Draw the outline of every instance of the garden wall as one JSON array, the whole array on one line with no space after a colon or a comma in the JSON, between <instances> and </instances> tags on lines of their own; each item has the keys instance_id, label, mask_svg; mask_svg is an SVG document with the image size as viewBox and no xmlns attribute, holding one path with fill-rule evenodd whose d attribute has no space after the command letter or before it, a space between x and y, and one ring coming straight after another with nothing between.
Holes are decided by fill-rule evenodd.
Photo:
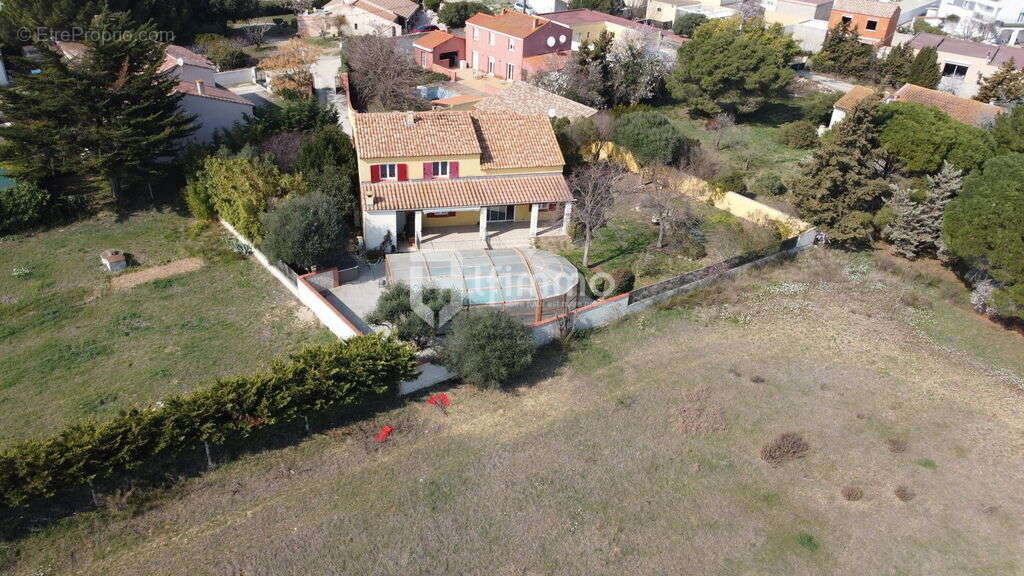
<instances>
[{"instance_id":1,"label":"garden wall","mask_svg":"<svg viewBox=\"0 0 1024 576\"><path fill-rule=\"evenodd\" d=\"M217 84L226 87L235 86L243 84L253 84L257 83L257 69L253 66L248 68L237 69L214 73L214 79Z\"/></svg>"}]
</instances>

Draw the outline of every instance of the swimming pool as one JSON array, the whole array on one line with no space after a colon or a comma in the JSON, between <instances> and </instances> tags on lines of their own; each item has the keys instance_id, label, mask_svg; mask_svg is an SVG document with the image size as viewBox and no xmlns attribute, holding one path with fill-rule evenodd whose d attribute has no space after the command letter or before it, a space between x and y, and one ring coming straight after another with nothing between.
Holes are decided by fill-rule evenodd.
<instances>
[{"instance_id":1,"label":"swimming pool","mask_svg":"<svg viewBox=\"0 0 1024 576\"><path fill-rule=\"evenodd\" d=\"M5 176L5 172L2 170L0 170L0 190L8 188L14 185L14 181L11 179Z\"/></svg>"},{"instance_id":2,"label":"swimming pool","mask_svg":"<svg viewBox=\"0 0 1024 576\"><path fill-rule=\"evenodd\" d=\"M420 86L418 87L421 97L430 101L449 98L457 96L457 93L438 85L432 85L428 86Z\"/></svg>"}]
</instances>

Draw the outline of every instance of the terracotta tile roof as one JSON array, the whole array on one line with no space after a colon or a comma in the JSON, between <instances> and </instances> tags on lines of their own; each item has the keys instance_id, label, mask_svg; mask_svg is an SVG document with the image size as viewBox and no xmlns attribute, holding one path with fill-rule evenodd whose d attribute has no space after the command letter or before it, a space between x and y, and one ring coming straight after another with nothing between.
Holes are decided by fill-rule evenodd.
<instances>
[{"instance_id":1,"label":"terracotta tile roof","mask_svg":"<svg viewBox=\"0 0 1024 576\"><path fill-rule=\"evenodd\" d=\"M473 112L472 114L481 145L481 167L487 169L548 167L564 165L564 160L549 119L545 116L517 114L504 111L500 112Z\"/></svg>"},{"instance_id":2,"label":"terracotta tile roof","mask_svg":"<svg viewBox=\"0 0 1024 576\"><path fill-rule=\"evenodd\" d=\"M545 90L541 88L525 82L517 81L511 83L503 90L499 94L485 98L474 107L481 111L507 111L522 114L533 114L548 117L550 111L554 110L556 117L569 118L589 117L597 113L597 110Z\"/></svg>"},{"instance_id":3,"label":"terracotta tile roof","mask_svg":"<svg viewBox=\"0 0 1024 576\"><path fill-rule=\"evenodd\" d=\"M858 104L875 93L874 89L867 87L858 85L854 85L852 89L839 98L833 107L846 112L851 112Z\"/></svg>"},{"instance_id":4,"label":"terracotta tile roof","mask_svg":"<svg viewBox=\"0 0 1024 576\"><path fill-rule=\"evenodd\" d=\"M433 111L422 112L363 113L356 116L356 147L360 159L374 159L447 155L480 155L482 167L486 169L547 167L565 164L547 116L525 115L506 112Z\"/></svg>"},{"instance_id":5,"label":"terracotta tile roof","mask_svg":"<svg viewBox=\"0 0 1024 576\"><path fill-rule=\"evenodd\" d=\"M435 30L424 35L413 42L414 46L427 50L431 50L449 40L456 38L457 37L445 31L439 30Z\"/></svg>"},{"instance_id":6,"label":"terracotta tile roof","mask_svg":"<svg viewBox=\"0 0 1024 576\"><path fill-rule=\"evenodd\" d=\"M392 12L377 6L365 0L357 0L353 5L353 7L362 11L372 14L389 21L394 22L398 19L398 15Z\"/></svg>"},{"instance_id":7,"label":"terracotta tile roof","mask_svg":"<svg viewBox=\"0 0 1024 576\"><path fill-rule=\"evenodd\" d=\"M537 73L549 71L560 70L566 66L572 57L573 52L569 50L536 55L523 58L522 68L532 73Z\"/></svg>"},{"instance_id":8,"label":"terracotta tile roof","mask_svg":"<svg viewBox=\"0 0 1024 576\"><path fill-rule=\"evenodd\" d=\"M990 125L998 114L1005 112L1003 108L977 101L972 99L962 98L955 95L910 84L906 84L894 94L892 100L902 102L915 102L940 109L953 119L965 124L983 127Z\"/></svg>"},{"instance_id":9,"label":"terracotta tile roof","mask_svg":"<svg viewBox=\"0 0 1024 576\"><path fill-rule=\"evenodd\" d=\"M899 4L894 2L881 2L870 0L835 0L833 7L833 11L848 12L872 16L891 18L899 11Z\"/></svg>"},{"instance_id":10,"label":"terracotta tile roof","mask_svg":"<svg viewBox=\"0 0 1024 576\"><path fill-rule=\"evenodd\" d=\"M470 115L465 112L444 112L398 112L357 114L355 123L356 147L360 158L367 159L426 156L439 154L456 155L482 153Z\"/></svg>"},{"instance_id":11,"label":"terracotta tile roof","mask_svg":"<svg viewBox=\"0 0 1024 576\"><path fill-rule=\"evenodd\" d=\"M467 20L467 23L519 38L525 38L529 36L542 26L550 21L546 19L513 11L506 11L498 15L494 16L482 13L477 13Z\"/></svg>"},{"instance_id":12,"label":"terracotta tile roof","mask_svg":"<svg viewBox=\"0 0 1024 576\"><path fill-rule=\"evenodd\" d=\"M252 107L254 104L242 97L226 89L214 85L204 84L201 95L195 81L181 81L173 90L173 92L211 99L224 101Z\"/></svg>"},{"instance_id":13,"label":"terracotta tile roof","mask_svg":"<svg viewBox=\"0 0 1024 576\"><path fill-rule=\"evenodd\" d=\"M360 3L368 3L374 5L379 8L390 12L407 19L412 17L419 8L418 4L409 0L360 0Z\"/></svg>"},{"instance_id":14,"label":"terracotta tile roof","mask_svg":"<svg viewBox=\"0 0 1024 576\"><path fill-rule=\"evenodd\" d=\"M160 71L165 71L173 68L179 65L179 60L185 64L212 70L216 70L216 66L209 60L205 57L181 46L171 44L165 47L165 60L163 65L161 66Z\"/></svg>"},{"instance_id":15,"label":"terracotta tile roof","mask_svg":"<svg viewBox=\"0 0 1024 576\"><path fill-rule=\"evenodd\" d=\"M513 204L562 202L571 201L573 197L562 174L544 174L546 175L472 178L459 178L451 180L417 180L397 182L360 183L362 209L367 210L409 210L454 207L468 207ZM368 206L368 194L373 194L374 201L372 206Z\"/></svg>"}]
</instances>

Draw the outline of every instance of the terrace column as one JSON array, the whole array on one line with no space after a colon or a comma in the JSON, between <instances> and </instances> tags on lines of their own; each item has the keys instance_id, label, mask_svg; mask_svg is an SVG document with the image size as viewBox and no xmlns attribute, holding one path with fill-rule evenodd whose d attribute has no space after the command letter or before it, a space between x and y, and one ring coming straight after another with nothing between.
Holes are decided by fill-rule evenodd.
<instances>
[{"instance_id":1,"label":"terrace column","mask_svg":"<svg viewBox=\"0 0 1024 576\"><path fill-rule=\"evenodd\" d=\"M415 219L414 230L416 247L419 248L421 247L422 236L423 218L423 211L419 210L415 212Z\"/></svg>"},{"instance_id":2,"label":"terrace column","mask_svg":"<svg viewBox=\"0 0 1024 576\"><path fill-rule=\"evenodd\" d=\"M487 207L485 206L480 208L479 227L479 232L481 240L487 240Z\"/></svg>"},{"instance_id":3,"label":"terrace column","mask_svg":"<svg viewBox=\"0 0 1024 576\"><path fill-rule=\"evenodd\" d=\"M539 211L539 204L535 203L531 205L530 226L530 236L533 237L537 236L538 231Z\"/></svg>"},{"instance_id":4,"label":"terrace column","mask_svg":"<svg viewBox=\"0 0 1024 576\"><path fill-rule=\"evenodd\" d=\"M564 206L564 213L562 229L562 234L569 235L571 224L572 202L566 202Z\"/></svg>"}]
</instances>

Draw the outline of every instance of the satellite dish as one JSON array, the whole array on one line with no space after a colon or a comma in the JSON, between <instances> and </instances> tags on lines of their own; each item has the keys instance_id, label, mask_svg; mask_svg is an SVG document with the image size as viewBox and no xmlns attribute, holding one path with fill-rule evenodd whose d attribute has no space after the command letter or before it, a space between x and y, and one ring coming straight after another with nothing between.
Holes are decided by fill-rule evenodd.
<instances>
[{"instance_id":1,"label":"satellite dish","mask_svg":"<svg viewBox=\"0 0 1024 576\"><path fill-rule=\"evenodd\" d=\"M557 112L555 108L550 108L548 111L548 116L553 119L557 117Z\"/></svg>"},{"instance_id":2,"label":"satellite dish","mask_svg":"<svg viewBox=\"0 0 1024 576\"><path fill-rule=\"evenodd\" d=\"M556 43L556 40L554 36L549 36L546 42L549 47L554 47Z\"/></svg>"}]
</instances>

